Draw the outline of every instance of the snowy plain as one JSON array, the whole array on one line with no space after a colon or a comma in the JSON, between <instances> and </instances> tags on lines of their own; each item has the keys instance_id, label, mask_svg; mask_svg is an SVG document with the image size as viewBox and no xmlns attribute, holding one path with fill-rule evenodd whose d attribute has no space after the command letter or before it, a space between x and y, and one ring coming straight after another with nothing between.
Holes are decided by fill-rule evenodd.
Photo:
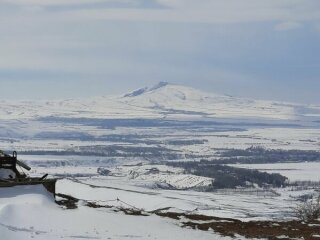
<instances>
[{"instance_id":1,"label":"snowy plain","mask_svg":"<svg viewBox=\"0 0 320 240\"><path fill-rule=\"evenodd\" d=\"M263 164L240 164L230 165L232 166L250 169L256 169L262 171L264 171L270 173L278 173L282 175L287 177L290 181L294 182L295 181L309 181L320 182L320 163L318 162L302 162L300 163L285 163Z\"/></svg>"}]
</instances>

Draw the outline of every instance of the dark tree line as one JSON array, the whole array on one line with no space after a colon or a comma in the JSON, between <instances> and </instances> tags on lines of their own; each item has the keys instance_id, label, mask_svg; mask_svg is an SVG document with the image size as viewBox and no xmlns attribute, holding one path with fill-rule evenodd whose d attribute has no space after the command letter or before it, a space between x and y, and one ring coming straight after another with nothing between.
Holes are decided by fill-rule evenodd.
<instances>
[{"instance_id":1,"label":"dark tree line","mask_svg":"<svg viewBox=\"0 0 320 240\"><path fill-rule=\"evenodd\" d=\"M224 164L245 163L249 164L254 163L273 163L294 162L306 162L304 161L311 162L320 161L320 151L294 150L269 149L261 147L251 147L246 149L225 149L220 151L219 154L220 158L219 162Z\"/></svg>"}]
</instances>

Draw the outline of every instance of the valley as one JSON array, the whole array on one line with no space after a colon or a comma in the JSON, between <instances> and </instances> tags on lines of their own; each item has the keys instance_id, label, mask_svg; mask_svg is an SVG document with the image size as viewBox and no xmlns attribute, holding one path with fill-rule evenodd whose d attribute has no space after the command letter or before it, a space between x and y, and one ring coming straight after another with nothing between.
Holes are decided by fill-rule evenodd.
<instances>
[{"instance_id":1,"label":"valley","mask_svg":"<svg viewBox=\"0 0 320 240\"><path fill-rule=\"evenodd\" d=\"M292 224L314 235L316 240L316 233L311 225L305 226L297 219L294 209L306 200L315 199L319 196L320 187L318 175L320 159L320 107L316 106L236 98L231 96L207 93L186 87L164 83L160 83L154 87L141 89L119 96L47 101L2 101L0 107L0 146L5 152L18 151L18 159L33 167L28 174L40 177L47 173L52 177L58 178L56 204L52 205L51 195L43 197L41 188L31 192L27 189L17 189L27 194L6 193L13 203L7 204L4 197L0 201L0 232L10 240L22 234L34 239L54 239L58 238L73 239L121 239L132 238L149 239L153 236L159 239L180 239L188 234L187 239L244 239L252 237L261 238L253 233L239 230L239 224L246 228L253 222L264 225L281 224ZM19 211L11 210L11 205L20 209L26 205L33 207L27 214L40 216L42 211L47 212L52 225L43 225L35 218L31 221L13 221L21 218ZM223 224L228 221L233 232L219 231ZM124 235L119 226L120 222L133 226L126 229ZM169 236L159 229L168 228L173 235ZM277 236L282 237L284 229L277 229ZM77 218L77 229L71 222ZM108 231L101 222L108 222ZM70 196L68 201L60 196ZM281 239L290 239L291 234ZM62 213L64 221L59 222ZM148 227L141 230L144 225Z\"/></svg>"}]
</instances>

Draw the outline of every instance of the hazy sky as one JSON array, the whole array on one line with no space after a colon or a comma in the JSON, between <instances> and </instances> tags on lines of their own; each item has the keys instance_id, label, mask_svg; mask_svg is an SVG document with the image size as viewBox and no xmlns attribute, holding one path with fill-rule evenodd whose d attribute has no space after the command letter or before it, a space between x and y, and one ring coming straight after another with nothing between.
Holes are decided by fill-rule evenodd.
<instances>
[{"instance_id":1,"label":"hazy sky","mask_svg":"<svg viewBox=\"0 0 320 240\"><path fill-rule=\"evenodd\" d=\"M0 0L0 99L9 98L61 98L116 94L163 81L186 85L213 92L264 99L271 99L320 104L320 0L118 0Z\"/></svg>"}]
</instances>

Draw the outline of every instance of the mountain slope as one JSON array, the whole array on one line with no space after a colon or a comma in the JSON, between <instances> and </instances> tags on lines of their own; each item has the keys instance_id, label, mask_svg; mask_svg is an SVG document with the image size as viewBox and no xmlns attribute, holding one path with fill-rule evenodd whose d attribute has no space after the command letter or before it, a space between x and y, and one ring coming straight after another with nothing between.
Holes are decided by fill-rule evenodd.
<instances>
[{"instance_id":1,"label":"mountain slope","mask_svg":"<svg viewBox=\"0 0 320 240\"><path fill-rule=\"evenodd\" d=\"M248 118L267 119L290 120L295 120L308 117L309 116L320 117L320 107L277 102L256 100L241 98L236 98L231 96L208 93L187 87L165 83L161 83L151 89L145 88L137 94L126 94L120 101L135 107L142 107L146 109L154 109L166 115L179 115L183 114L190 115L196 115L208 117L229 118Z\"/></svg>"},{"instance_id":2,"label":"mountain slope","mask_svg":"<svg viewBox=\"0 0 320 240\"><path fill-rule=\"evenodd\" d=\"M224 95L208 93L188 87L161 82L151 88L145 87L121 96L105 97L97 97L89 99L73 99L49 101L0 101L0 119L5 120L31 119L50 116L61 117L90 118L165 118L195 118L199 119L208 118L241 119L260 120L319 121L320 117L320 106L307 106L299 104L284 103L280 102L255 100Z\"/></svg>"}]
</instances>

